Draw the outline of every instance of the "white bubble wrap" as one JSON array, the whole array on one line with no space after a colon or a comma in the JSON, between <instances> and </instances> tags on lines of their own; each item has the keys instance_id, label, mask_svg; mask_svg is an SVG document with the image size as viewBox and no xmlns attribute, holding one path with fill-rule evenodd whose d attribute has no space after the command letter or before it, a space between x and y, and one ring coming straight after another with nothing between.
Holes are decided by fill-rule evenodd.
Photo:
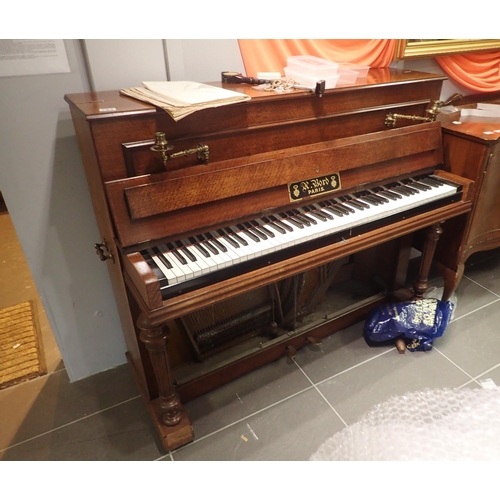
<instances>
[{"instance_id":1,"label":"white bubble wrap","mask_svg":"<svg viewBox=\"0 0 500 500\"><path fill-rule=\"evenodd\" d=\"M317 461L356 461L455 460L500 460L500 386L491 388L463 389L440 389L419 391L396 397L376 406L362 417L358 422L345 428L323 443L309 459Z\"/></svg>"}]
</instances>

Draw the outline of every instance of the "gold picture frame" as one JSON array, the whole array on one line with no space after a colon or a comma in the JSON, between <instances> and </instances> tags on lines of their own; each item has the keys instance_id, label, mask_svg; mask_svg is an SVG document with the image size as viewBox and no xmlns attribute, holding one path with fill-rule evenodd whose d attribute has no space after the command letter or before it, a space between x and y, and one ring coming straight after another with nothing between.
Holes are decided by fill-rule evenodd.
<instances>
[{"instance_id":1,"label":"gold picture frame","mask_svg":"<svg viewBox=\"0 0 500 500\"><path fill-rule=\"evenodd\" d=\"M477 52L500 49L500 39L403 39L397 40L395 60L431 57L442 55L448 55Z\"/></svg>"}]
</instances>

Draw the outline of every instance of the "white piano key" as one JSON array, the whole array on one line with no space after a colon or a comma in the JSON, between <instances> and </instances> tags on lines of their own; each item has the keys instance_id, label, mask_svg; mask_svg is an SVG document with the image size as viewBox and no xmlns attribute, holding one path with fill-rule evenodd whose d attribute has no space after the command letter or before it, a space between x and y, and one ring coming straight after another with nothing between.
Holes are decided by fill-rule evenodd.
<instances>
[{"instance_id":1,"label":"white piano key","mask_svg":"<svg viewBox=\"0 0 500 500\"><path fill-rule=\"evenodd\" d=\"M163 262L152 250L148 250L148 252L155 263L163 273L167 279L169 285L173 284L178 283L179 274L173 271L173 269L168 268Z\"/></svg>"},{"instance_id":2,"label":"white piano key","mask_svg":"<svg viewBox=\"0 0 500 500\"><path fill-rule=\"evenodd\" d=\"M172 265L171 271L175 274L177 278L177 282L181 282L194 277L194 273L187 265L183 265L178 259L172 251L165 245L158 245L159 249Z\"/></svg>"}]
</instances>

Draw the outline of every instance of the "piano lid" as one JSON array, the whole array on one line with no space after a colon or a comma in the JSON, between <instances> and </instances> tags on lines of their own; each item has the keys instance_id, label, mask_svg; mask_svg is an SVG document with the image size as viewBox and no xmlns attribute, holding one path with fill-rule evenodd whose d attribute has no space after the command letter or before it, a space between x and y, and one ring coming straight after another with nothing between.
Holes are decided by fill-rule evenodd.
<instances>
[{"instance_id":1,"label":"piano lid","mask_svg":"<svg viewBox=\"0 0 500 500\"><path fill-rule=\"evenodd\" d=\"M164 113L163 111L150 104L120 94L118 90L71 94L67 94L64 100L90 120L104 118L126 116L133 114ZM354 84L340 85L335 88L325 91L325 95L345 95L354 91L358 93L364 89L374 89L389 86L402 90L406 95L425 83L427 88L441 89L442 82L448 78L444 75L390 68L371 68L365 78L358 78ZM211 85L218 86L249 95L252 100L260 103L278 100L283 98L283 94L258 90L253 86L246 84L224 84L220 82L207 82ZM297 89L285 95L288 97L302 97L312 95L310 91ZM415 95L417 99L439 99L440 95L434 96L428 94L420 96ZM383 105L384 101L380 100L377 105ZM196 116L186 119L195 120Z\"/></svg>"}]
</instances>

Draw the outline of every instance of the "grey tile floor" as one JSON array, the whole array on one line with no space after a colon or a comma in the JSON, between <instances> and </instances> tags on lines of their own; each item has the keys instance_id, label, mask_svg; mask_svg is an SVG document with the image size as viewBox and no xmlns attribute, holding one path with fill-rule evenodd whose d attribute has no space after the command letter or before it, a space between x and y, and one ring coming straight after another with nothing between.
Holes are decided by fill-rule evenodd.
<instances>
[{"instance_id":1,"label":"grey tile floor","mask_svg":"<svg viewBox=\"0 0 500 500\"><path fill-rule=\"evenodd\" d=\"M356 324L325 339L322 344L300 350L294 359L283 358L191 402L186 405L193 422L196 437L194 442L172 453L166 453L160 446L127 364L70 384L64 367L45 377L0 391L0 458L4 461L72 460L113 461L262 461L267 460L306 461L327 438L353 423L374 405L385 401L391 396L428 388L480 387L482 381L489 379L500 386L500 250L477 253L469 259L463 279L457 292L457 305L453 319L442 338L435 340L432 351L400 354L392 347L368 347L362 337L363 322ZM439 277L430 284L439 287Z\"/></svg>"}]
</instances>

